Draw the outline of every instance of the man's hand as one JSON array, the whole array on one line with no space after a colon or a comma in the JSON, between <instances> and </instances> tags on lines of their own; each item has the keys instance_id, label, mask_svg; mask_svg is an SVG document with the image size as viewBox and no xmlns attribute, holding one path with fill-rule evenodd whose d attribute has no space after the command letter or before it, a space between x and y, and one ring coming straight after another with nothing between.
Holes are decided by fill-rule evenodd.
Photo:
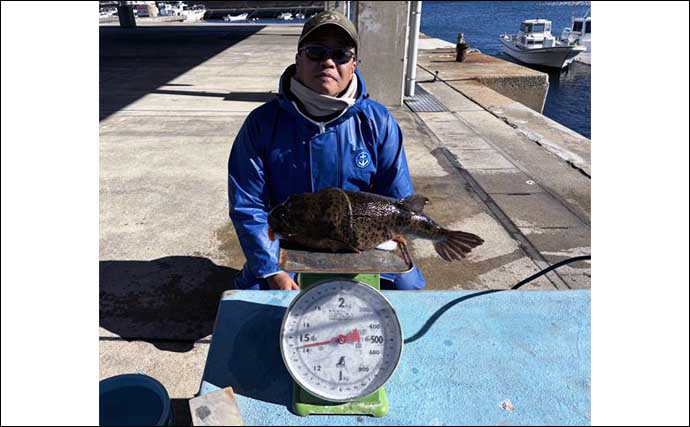
<instances>
[{"instance_id":1,"label":"man's hand","mask_svg":"<svg viewBox=\"0 0 690 427\"><path fill-rule=\"evenodd\" d=\"M284 272L279 273L274 275L267 278L268 283L270 288L274 290L299 290L299 286L295 282L290 276L290 275Z\"/></svg>"}]
</instances>

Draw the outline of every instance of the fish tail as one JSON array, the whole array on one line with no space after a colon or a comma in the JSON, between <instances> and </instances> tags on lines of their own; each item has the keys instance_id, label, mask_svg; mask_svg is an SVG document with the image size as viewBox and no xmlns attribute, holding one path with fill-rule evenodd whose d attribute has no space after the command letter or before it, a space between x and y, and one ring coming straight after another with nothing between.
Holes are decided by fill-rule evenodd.
<instances>
[{"instance_id":1,"label":"fish tail","mask_svg":"<svg viewBox=\"0 0 690 427\"><path fill-rule=\"evenodd\" d=\"M472 249L484 243L484 240L480 237L471 233L449 230L444 229L442 238L434 242L434 247L438 254L446 261L460 260L465 258Z\"/></svg>"}]
</instances>

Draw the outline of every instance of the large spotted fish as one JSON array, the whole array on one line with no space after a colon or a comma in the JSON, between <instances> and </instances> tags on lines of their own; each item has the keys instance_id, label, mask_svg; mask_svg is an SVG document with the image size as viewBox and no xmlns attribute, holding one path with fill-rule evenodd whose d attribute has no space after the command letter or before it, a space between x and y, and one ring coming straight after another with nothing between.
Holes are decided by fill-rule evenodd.
<instances>
[{"instance_id":1,"label":"large spotted fish","mask_svg":"<svg viewBox=\"0 0 690 427\"><path fill-rule=\"evenodd\" d=\"M475 247L484 243L483 239L471 233L449 230L438 225L430 218L421 212L429 199L419 195L414 195L402 200L398 200L370 193L348 191L336 188L331 188L315 193L308 193L290 196L285 202L274 207L269 215L269 239L279 238L313 250L333 252L359 252L375 248L388 240L400 240L402 236L407 235L432 240L436 251L446 261L459 260L463 258Z\"/></svg>"}]
</instances>

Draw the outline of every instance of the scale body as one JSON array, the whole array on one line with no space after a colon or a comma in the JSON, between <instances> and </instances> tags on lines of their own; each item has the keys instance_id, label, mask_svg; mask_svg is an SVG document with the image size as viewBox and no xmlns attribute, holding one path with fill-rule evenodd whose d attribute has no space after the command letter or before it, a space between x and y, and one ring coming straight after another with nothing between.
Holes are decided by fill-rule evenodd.
<instances>
[{"instance_id":1,"label":"scale body","mask_svg":"<svg viewBox=\"0 0 690 427\"><path fill-rule=\"evenodd\" d=\"M328 255L303 253L295 255L293 250L291 259L315 261L319 271L305 267L299 274L300 292L287 309L280 331L281 354L286 367L294 382L292 409L298 415L327 414L385 416L389 409L384 384L393 374L402 357L403 336L399 320L392 306L380 291L380 273L344 273L349 268L356 270L373 270L376 266L353 265L360 261L337 254ZM405 271L410 262L396 267L393 272ZM355 255L358 259L367 259L366 253ZM392 257L385 262L395 261L393 255L384 255ZM287 264L284 255L282 264ZM391 266L384 265L390 272Z\"/></svg>"}]
</instances>

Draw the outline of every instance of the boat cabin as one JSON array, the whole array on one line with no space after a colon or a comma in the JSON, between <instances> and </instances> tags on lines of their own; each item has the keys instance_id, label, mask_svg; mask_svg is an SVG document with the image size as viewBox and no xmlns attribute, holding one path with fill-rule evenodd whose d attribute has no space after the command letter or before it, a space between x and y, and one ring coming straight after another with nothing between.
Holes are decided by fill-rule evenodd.
<instances>
[{"instance_id":1,"label":"boat cabin","mask_svg":"<svg viewBox=\"0 0 690 427\"><path fill-rule=\"evenodd\" d=\"M591 17L584 18L578 17L574 17L571 24L572 24L570 32L572 33L576 33L580 35L591 34ZM582 31L584 27L584 32Z\"/></svg>"},{"instance_id":2,"label":"boat cabin","mask_svg":"<svg viewBox=\"0 0 690 427\"><path fill-rule=\"evenodd\" d=\"M566 27L561 34L560 39L563 42L572 45L584 45L587 49L587 51L591 52L591 16L586 16L587 14L582 17L572 17L571 23L571 27Z\"/></svg>"},{"instance_id":3,"label":"boat cabin","mask_svg":"<svg viewBox=\"0 0 690 427\"><path fill-rule=\"evenodd\" d=\"M552 22L544 19L532 19L522 21L520 27L520 31L517 35L516 40L518 45L526 48L547 47L552 47L556 45L556 39L551 33Z\"/></svg>"},{"instance_id":4,"label":"boat cabin","mask_svg":"<svg viewBox=\"0 0 690 427\"><path fill-rule=\"evenodd\" d=\"M551 31L551 21L540 19L529 19L521 22L520 29L521 32L526 34L531 33L543 33Z\"/></svg>"}]
</instances>

